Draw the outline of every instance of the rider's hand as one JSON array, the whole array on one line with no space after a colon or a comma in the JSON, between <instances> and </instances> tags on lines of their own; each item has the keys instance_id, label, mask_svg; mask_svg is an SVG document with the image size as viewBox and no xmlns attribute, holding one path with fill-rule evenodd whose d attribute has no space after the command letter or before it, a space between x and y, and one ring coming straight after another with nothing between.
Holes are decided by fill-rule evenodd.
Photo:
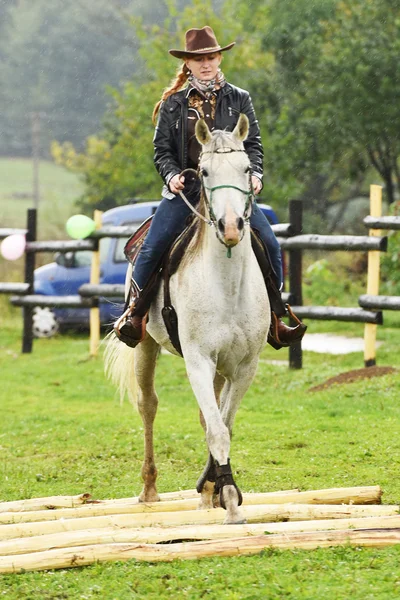
<instances>
[{"instance_id":1,"label":"rider's hand","mask_svg":"<svg viewBox=\"0 0 400 600\"><path fill-rule=\"evenodd\" d=\"M172 193L176 194L180 191L184 189L184 184L185 178L179 174L178 174L171 178L169 182L169 187Z\"/></svg>"},{"instance_id":2,"label":"rider's hand","mask_svg":"<svg viewBox=\"0 0 400 600\"><path fill-rule=\"evenodd\" d=\"M258 195L261 191L262 187L262 183L261 181L257 176L253 175L252 176L252 183L255 195Z\"/></svg>"}]
</instances>

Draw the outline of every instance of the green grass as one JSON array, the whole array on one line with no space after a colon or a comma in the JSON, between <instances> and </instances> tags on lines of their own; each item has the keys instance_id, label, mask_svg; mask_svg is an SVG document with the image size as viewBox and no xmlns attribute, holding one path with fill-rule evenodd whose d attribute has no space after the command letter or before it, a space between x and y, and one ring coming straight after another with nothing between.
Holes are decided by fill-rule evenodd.
<instances>
[{"instance_id":1,"label":"green grass","mask_svg":"<svg viewBox=\"0 0 400 600\"><path fill-rule=\"evenodd\" d=\"M76 201L83 192L83 185L77 176L49 161L42 160L40 164L40 200L37 225L37 235L39 240L50 240L67 239L65 224L70 216L79 212L75 205ZM0 158L0 228L26 228L27 210L34 207L32 195L32 160L16 158ZM24 273L24 259L22 258L14 262L7 261L0 256L0 281L23 281ZM8 298L0 295L0 324L2 319L1 315L9 320L14 313L9 308ZM37 254L36 262L37 266L53 261L53 253Z\"/></svg>"},{"instance_id":2,"label":"green grass","mask_svg":"<svg viewBox=\"0 0 400 600\"><path fill-rule=\"evenodd\" d=\"M140 418L127 403L121 406L111 385L104 378L101 359L88 360L88 338L67 336L35 341L32 355L20 355L20 331L2 326L0 333L0 367L2 375L2 418L0 428L1 500L89 492L100 498L134 496L141 490L142 428ZM285 351L277 352L268 347L263 353L256 378L238 413L230 455L237 480L243 491L270 491L298 487L304 490L343 486L380 484L384 489L384 503L399 503L400 439L398 435L400 374L393 374L312 393L309 388L336 374L364 366L361 353L338 356L304 353L304 369L296 372L264 361L287 358ZM267 551L250 558L218 558L167 564L114 563L47 573L31 573L0 577L0 596L9 599L51 599L216 598L243 599L274 598L304 599L335 598L371 600L397 598L400 582L398 571L400 548L368 549L344 548L309 551ZM198 412L181 359L161 355L156 378L160 402L156 425L156 452L160 492L194 487L206 459L205 439L198 421ZM398 322L378 332L384 343L378 354L378 364L400 367ZM356 335L362 326L350 326Z\"/></svg>"},{"instance_id":3,"label":"green grass","mask_svg":"<svg viewBox=\"0 0 400 600\"><path fill-rule=\"evenodd\" d=\"M39 227L39 235L49 232L56 226L64 224L66 219L73 214L74 201L80 196L83 190L82 184L76 175L71 173L49 161L41 161L39 170L40 186ZM27 159L21 159L1 158L0 163L0 222L2 227L26 227L26 210L33 207L32 188L32 182L33 174L31 161Z\"/></svg>"}]
</instances>

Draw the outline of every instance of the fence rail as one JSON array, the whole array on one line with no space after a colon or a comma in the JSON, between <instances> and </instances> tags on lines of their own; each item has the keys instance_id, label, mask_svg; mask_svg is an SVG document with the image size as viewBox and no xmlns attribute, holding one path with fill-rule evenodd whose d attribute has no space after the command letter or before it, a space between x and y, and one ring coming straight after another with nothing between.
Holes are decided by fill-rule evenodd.
<instances>
[{"instance_id":1,"label":"fence rail","mask_svg":"<svg viewBox=\"0 0 400 600\"><path fill-rule=\"evenodd\" d=\"M294 306L292 308L299 318L303 319L328 320L347 322L369 323L383 325L383 317L381 312L367 311L360 308L330 307L322 306Z\"/></svg>"},{"instance_id":2,"label":"fence rail","mask_svg":"<svg viewBox=\"0 0 400 600\"><path fill-rule=\"evenodd\" d=\"M358 300L359 304L362 308L371 309L400 310L400 296L368 295L361 295Z\"/></svg>"},{"instance_id":3,"label":"fence rail","mask_svg":"<svg viewBox=\"0 0 400 600\"><path fill-rule=\"evenodd\" d=\"M18 234L24 235L27 233L27 229L8 228L0 228L0 240L5 238L11 235Z\"/></svg>"},{"instance_id":4,"label":"fence rail","mask_svg":"<svg viewBox=\"0 0 400 600\"><path fill-rule=\"evenodd\" d=\"M46 296L35 294L30 294L23 296L13 296L9 299L12 305L26 307L39 307L62 308L92 308L98 305L98 302L96 298L84 298L79 295L61 296Z\"/></svg>"},{"instance_id":5,"label":"fence rail","mask_svg":"<svg viewBox=\"0 0 400 600\"><path fill-rule=\"evenodd\" d=\"M379 229L396 230L400 230L400 216L388 216L374 217L370 215L364 218L363 222L366 227L370 229Z\"/></svg>"},{"instance_id":6,"label":"fence rail","mask_svg":"<svg viewBox=\"0 0 400 600\"><path fill-rule=\"evenodd\" d=\"M271 226L278 238L282 248L289 256L289 291L282 294L283 301L291 304L296 314L303 319L329 320L364 323L368 326L374 326L383 323L382 310L400 310L400 297L382 296L371 292L359 297L357 307L304 306L302 295L302 252L307 249L321 250L365 251L374 254L387 250L387 237L376 232L369 236L327 235L302 234L302 201L293 200L289 204L289 222ZM124 284L104 284L96 283L96 278L79 288L79 296L42 296L34 293L34 280L35 254L39 252L72 252L86 250L94 251L93 256L98 255L98 246L99 240L106 237L127 238L137 230L134 226L99 226L86 240L36 241L36 211L28 209L27 229L0 228L0 240L14 233L26 233L25 283L0 282L0 293L15 295L10 298L11 304L23 307L24 315L23 352L31 352L33 343L32 324L33 308L37 306L54 308L81 307L97 310L99 298L124 298ZM371 230L391 229L400 231L400 217L380 217L376 212L363 220L364 225ZM289 348L289 365L294 368L300 368L302 364L302 356L301 343ZM372 206L372 189L380 186L371 186L371 208Z\"/></svg>"},{"instance_id":7,"label":"fence rail","mask_svg":"<svg viewBox=\"0 0 400 600\"><path fill-rule=\"evenodd\" d=\"M344 235L322 235L306 234L304 235L297 235L293 237L279 240L282 249L286 250L299 249L303 250L308 249L312 249L338 251L371 251L369 250L383 251L387 251L387 237L350 236Z\"/></svg>"}]
</instances>

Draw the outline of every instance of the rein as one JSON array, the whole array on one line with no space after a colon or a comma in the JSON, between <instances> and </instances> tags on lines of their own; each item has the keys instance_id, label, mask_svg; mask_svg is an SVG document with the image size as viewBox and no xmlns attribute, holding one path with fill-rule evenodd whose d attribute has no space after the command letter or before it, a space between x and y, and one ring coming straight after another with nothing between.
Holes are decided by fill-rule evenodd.
<instances>
[{"instance_id":1,"label":"rein","mask_svg":"<svg viewBox=\"0 0 400 600\"><path fill-rule=\"evenodd\" d=\"M244 215L244 219L247 224L249 222L252 210L252 205L255 196L251 178L251 171L249 171L249 190L244 190L234 185L226 184L211 187L205 186L204 179L201 169L199 172L192 169L185 169L181 174L181 175L187 172L193 172L200 180L203 190L207 190L209 193L209 198L206 193L204 196L206 205L210 218L208 219L194 208L182 191L178 193L193 213L207 224L215 227L217 232L217 220L212 205L212 196L214 191L221 189L234 189L240 192L246 196L246 201ZM200 156L200 161L203 154L226 154L234 152L245 152L245 150L238 150L229 148L227 149L218 149L214 151L203 151ZM231 258L231 248L217 236L220 242L228 248L227 256Z\"/></svg>"}]
</instances>

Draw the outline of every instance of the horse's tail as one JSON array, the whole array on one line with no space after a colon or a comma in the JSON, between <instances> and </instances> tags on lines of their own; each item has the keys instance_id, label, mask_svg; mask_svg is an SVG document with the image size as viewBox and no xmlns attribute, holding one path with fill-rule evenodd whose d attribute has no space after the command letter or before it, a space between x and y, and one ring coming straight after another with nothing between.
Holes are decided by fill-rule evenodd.
<instances>
[{"instance_id":1,"label":"horse's tail","mask_svg":"<svg viewBox=\"0 0 400 600\"><path fill-rule=\"evenodd\" d=\"M137 405L137 395L138 387L135 373L134 358L134 349L129 347L120 341L113 331L106 337L106 348L104 354L105 372L107 377L115 384L119 391L121 404L126 394L131 403L136 407Z\"/></svg>"}]
</instances>

